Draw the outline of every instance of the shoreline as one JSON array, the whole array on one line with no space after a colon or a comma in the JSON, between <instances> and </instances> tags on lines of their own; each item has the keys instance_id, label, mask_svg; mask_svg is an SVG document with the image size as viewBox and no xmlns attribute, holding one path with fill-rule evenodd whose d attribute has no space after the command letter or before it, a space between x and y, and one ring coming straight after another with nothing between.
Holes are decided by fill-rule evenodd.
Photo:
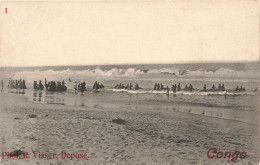
<instances>
[{"instance_id":1,"label":"shoreline","mask_svg":"<svg viewBox=\"0 0 260 165\"><path fill-rule=\"evenodd\" d=\"M223 159L208 159L206 155L208 149L215 147L224 149L225 151L238 149L246 151L249 156L242 160L237 160L234 164L256 163L259 161L258 144L259 138L255 136L259 126L240 122L215 118L168 110L162 111L141 109L135 110L105 110L101 108L92 108L32 103L23 96L18 96L13 94L0 95L1 99L1 147L1 151L5 150L10 152L20 148L31 153L35 151L51 153L59 153L63 150L71 153L84 152L89 154L89 160L36 159L2 160L2 164L11 162L18 164L81 164L232 164L232 161ZM125 120L126 124L116 124L111 121L119 117ZM32 118L27 116L33 114L38 117Z\"/></svg>"}]
</instances>

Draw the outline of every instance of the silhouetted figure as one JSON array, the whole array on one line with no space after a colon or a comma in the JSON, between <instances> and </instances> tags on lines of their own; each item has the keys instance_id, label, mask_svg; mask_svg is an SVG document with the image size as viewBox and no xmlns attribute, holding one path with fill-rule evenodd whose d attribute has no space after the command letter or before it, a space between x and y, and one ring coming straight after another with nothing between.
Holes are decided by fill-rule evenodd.
<instances>
[{"instance_id":1,"label":"silhouetted figure","mask_svg":"<svg viewBox=\"0 0 260 165\"><path fill-rule=\"evenodd\" d=\"M87 83L83 82L81 84L81 90L80 88L82 95L86 89L86 84Z\"/></svg>"},{"instance_id":2,"label":"silhouetted figure","mask_svg":"<svg viewBox=\"0 0 260 165\"><path fill-rule=\"evenodd\" d=\"M191 93L193 91L193 87L190 83L189 89Z\"/></svg>"},{"instance_id":3,"label":"silhouetted figure","mask_svg":"<svg viewBox=\"0 0 260 165\"><path fill-rule=\"evenodd\" d=\"M157 83L155 83L154 88L154 90L157 90Z\"/></svg>"},{"instance_id":4,"label":"silhouetted figure","mask_svg":"<svg viewBox=\"0 0 260 165\"><path fill-rule=\"evenodd\" d=\"M204 84L203 91L206 92L207 91L206 86L206 84Z\"/></svg>"},{"instance_id":5,"label":"silhouetted figure","mask_svg":"<svg viewBox=\"0 0 260 165\"><path fill-rule=\"evenodd\" d=\"M135 85L135 90L138 90L139 88L139 86L137 82Z\"/></svg>"},{"instance_id":6,"label":"silhouetted figure","mask_svg":"<svg viewBox=\"0 0 260 165\"><path fill-rule=\"evenodd\" d=\"M1 80L1 93L5 92L4 91L4 82L5 81Z\"/></svg>"},{"instance_id":7,"label":"silhouetted figure","mask_svg":"<svg viewBox=\"0 0 260 165\"><path fill-rule=\"evenodd\" d=\"M223 83L222 86L222 91L225 91L225 87Z\"/></svg>"},{"instance_id":8,"label":"silhouetted figure","mask_svg":"<svg viewBox=\"0 0 260 165\"><path fill-rule=\"evenodd\" d=\"M17 90L18 86L18 81L16 80L15 87Z\"/></svg>"},{"instance_id":9,"label":"silhouetted figure","mask_svg":"<svg viewBox=\"0 0 260 165\"><path fill-rule=\"evenodd\" d=\"M159 89L163 90L164 88L164 86L161 82L161 88Z\"/></svg>"},{"instance_id":10,"label":"silhouetted figure","mask_svg":"<svg viewBox=\"0 0 260 165\"><path fill-rule=\"evenodd\" d=\"M104 89L104 86L101 82L100 88L103 89Z\"/></svg>"},{"instance_id":11,"label":"silhouetted figure","mask_svg":"<svg viewBox=\"0 0 260 165\"><path fill-rule=\"evenodd\" d=\"M167 95L169 95L169 87L167 85L166 90Z\"/></svg>"},{"instance_id":12,"label":"silhouetted figure","mask_svg":"<svg viewBox=\"0 0 260 165\"><path fill-rule=\"evenodd\" d=\"M214 90L216 89L215 85L213 85L211 89Z\"/></svg>"},{"instance_id":13,"label":"silhouetted figure","mask_svg":"<svg viewBox=\"0 0 260 165\"><path fill-rule=\"evenodd\" d=\"M257 92L258 90L257 86L254 90L254 92Z\"/></svg>"},{"instance_id":14,"label":"silhouetted figure","mask_svg":"<svg viewBox=\"0 0 260 165\"><path fill-rule=\"evenodd\" d=\"M186 90L187 92L188 88L187 84L186 83L184 90Z\"/></svg>"},{"instance_id":15,"label":"silhouetted figure","mask_svg":"<svg viewBox=\"0 0 260 165\"><path fill-rule=\"evenodd\" d=\"M129 87L131 91L133 86L131 82Z\"/></svg>"},{"instance_id":16,"label":"silhouetted figure","mask_svg":"<svg viewBox=\"0 0 260 165\"><path fill-rule=\"evenodd\" d=\"M177 90L178 88L178 91L181 91L181 87L179 82L178 86Z\"/></svg>"},{"instance_id":17,"label":"silhouetted figure","mask_svg":"<svg viewBox=\"0 0 260 165\"><path fill-rule=\"evenodd\" d=\"M218 90L222 90L222 88L221 84L219 84L218 89Z\"/></svg>"},{"instance_id":18,"label":"silhouetted figure","mask_svg":"<svg viewBox=\"0 0 260 165\"><path fill-rule=\"evenodd\" d=\"M74 89L75 91L75 95L77 93L78 89L78 82L75 81Z\"/></svg>"},{"instance_id":19,"label":"silhouetted figure","mask_svg":"<svg viewBox=\"0 0 260 165\"><path fill-rule=\"evenodd\" d=\"M40 79L39 82L39 89L42 90L43 90L44 87Z\"/></svg>"},{"instance_id":20,"label":"silhouetted figure","mask_svg":"<svg viewBox=\"0 0 260 165\"><path fill-rule=\"evenodd\" d=\"M246 89L241 86L239 90L240 91L246 91L244 90Z\"/></svg>"},{"instance_id":21,"label":"silhouetted figure","mask_svg":"<svg viewBox=\"0 0 260 165\"><path fill-rule=\"evenodd\" d=\"M239 91L239 86L237 86L235 90L235 91Z\"/></svg>"},{"instance_id":22,"label":"silhouetted figure","mask_svg":"<svg viewBox=\"0 0 260 165\"><path fill-rule=\"evenodd\" d=\"M35 90L38 89L37 81L34 81L34 85L33 85Z\"/></svg>"}]
</instances>

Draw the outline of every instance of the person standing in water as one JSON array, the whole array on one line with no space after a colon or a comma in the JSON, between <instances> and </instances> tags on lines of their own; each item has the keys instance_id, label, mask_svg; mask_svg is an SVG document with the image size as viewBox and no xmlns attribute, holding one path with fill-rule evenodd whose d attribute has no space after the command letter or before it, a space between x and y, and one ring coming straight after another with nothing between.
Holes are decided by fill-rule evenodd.
<instances>
[{"instance_id":1,"label":"person standing in water","mask_svg":"<svg viewBox=\"0 0 260 165\"><path fill-rule=\"evenodd\" d=\"M193 91L193 87L190 83L189 89L191 93Z\"/></svg>"},{"instance_id":2,"label":"person standing in water","mask_svg":"<svg viewBox=\"0 0 260 165\"><path fill-rule=\"evenodd\" d=\"M161 90L165 89L164 88L163 84L161 82Z\"/></svg>"},{"instance_id":3,"label":"person standing in water","mask_svg":"<svg viewBox=\"0 0 260 165\"><path fill-rule=\"evenodd\" d=\"M181 87L179 82L178 87L178 91L181 91Z\"/></svg>"},{"instance_id":4,"label":"person standing in water","mask_svg":"<svg viewBox=\"0 0 260 165\"><path fill-rule=\"evenodd\" d=\"M131 82L129 87L131 91L133 86Z\"/></svg>"},{"instance_id":5,"label":"person standing in water","mask_svg":"<svg viewBox=\"0 0 260 165\"><path fill-rule=\"evenodd\" d=\"M204 84L203 91L206 92L207 91L206 86L206 84Z\"/></svg>"},{"instance_id":6,"label":"person standing in water","mask_svg":"<svg viewBox=\"0 0 260 165\"><path fill-rule=\"evenodd\" d=\"M4 83L2 79L1 81L1 93L5 92L4 91Z\"/></svg>"},{"instance_id":7,"label":"person standing in water","mask_svg":"<svg viewBox=\"0 0 260 165\"><path fill-rule=\"evenodd\" d=\"M166 94L169 95L169 87L167 85L166 90Z\"/></svg>"},{"instance_id":8,"label":"person standing in water","mask_svg":"<svg viewBox=\"0 0 260 165\"><path fill-rule=\"evenodd\" d=\"M155 83L154 88L155 91L157 88L157 83Z\"/></svg>"},{"instance_id":9,"label":"person standing in water","mask_svg":"<svg viewBox=\"0 0 260 165\"><path fill-rule=\"evenodd\" d=\"M222 86L222 91L225 91L225 87L223 83Z\"/></svg>"},{"instance_id":10,"label":"person standing in water","mask_svg":"<svg viewBox=\"0 0 260 165\"><path fill-rule=\"evenodd\" d=\"M219 84L218 89L219 90L221 90L222 89L221 84Z\"/></svg>"}]
</instances>

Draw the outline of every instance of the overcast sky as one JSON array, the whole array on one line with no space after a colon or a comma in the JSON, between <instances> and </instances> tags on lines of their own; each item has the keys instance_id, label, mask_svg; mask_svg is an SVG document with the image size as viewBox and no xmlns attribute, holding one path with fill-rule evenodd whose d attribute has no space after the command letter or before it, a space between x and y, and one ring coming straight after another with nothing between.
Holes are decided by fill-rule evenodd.
<instances>
[{"instance_id":1,"label":"overcast sky","mask_svg":"<svg viewBox=\"0 0 260 165\"><path fill-rule=\"evenodd\" d=\"M134 1L119 1L58 2L29 2L25 3L19 2L0 2L0 66L35 66L60 65L116 64L155 63L211 62L216 62L223 61L227 62L238 61L259 61L259 8L257 0L193 0L192 2L187 0L158 1L154 0L148 1ZM4 13L4 7L8 7L8 14Z\"/></svg>"}]
</instances>

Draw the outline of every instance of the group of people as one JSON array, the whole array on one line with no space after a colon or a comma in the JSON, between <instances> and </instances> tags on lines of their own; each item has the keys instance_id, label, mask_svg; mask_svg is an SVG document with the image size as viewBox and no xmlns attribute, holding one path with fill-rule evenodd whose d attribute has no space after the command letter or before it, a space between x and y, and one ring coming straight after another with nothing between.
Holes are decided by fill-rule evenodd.
<instances>
[{"instance_id":1,"label":"group of people","mask_svg":"<svg viewBox=\"0 0 260 165\"><path fill-rule=\"evenodd\" d=\"M74 89L75 89L75 93L80 92L83 94L86 89L86 85L85 81L83 82L82 82L78 81L80 82L75 82Z\"/></svg>"},{"instance_id":2,"label":"group of people","mask_svg":"<svg viewBox=\"0 0 260 165\"><path fill-rule=\"evenodd\" d=\"M207 89L206 83L205 85L204 83L203 90L201 91L205 92L210 91L225 91L226 89L225 90L225 85L223 84L221 85L220 83L217 88L215 85L212 85L211 89Z\"/></svg>"},{"instance_id":3,"label":"group of people","mask_svg":"<svg viewBox=\"0 0 260 165\"><path fill-rule=\"evenodd\" d=\"M169 94L170 89L174 94L178 91L188 91L192 92L195 88L191 84L187 85L187 83L183 89L182 89L180 83L172 85L171 90L167 85L166 89L162 83L155 83L154 86L154 90L166 90L167 94ZM55 91L62 92L67 90L64 80L62 82L58 81L57 82L53 81L47 82L46 77L45 80L45 87L47 91ZM8 87L10 89L27 89L25 82L26 81L21 79L19 80L9 80ZM124 89L131 90L134 88L134 90L143 89L136 83L134 87L131 83L124 85L123 83L119 83L113 88L118 89ZM214 84L212 87L208 89L207 88L206 84L204 84L203 88L201 91L205 92L210 91L226 91L225 85L223 84L219 84L217 88ZM78 81L80 82L75 82L74 88L76 92L74 93L79 92L83 93L86 89L86 82L82 82ZM42 90L44 89L44 85L42 83L40 79L38 84L35 80L33 85L35 90ZM96 81L94 82L93 89L95 89L93 90L104 89L104 85L103 84ZM246 89L242 86L237 86L234 91L246 91ZM1 81L1 91L3 91L4 87L4 83L2 79ZM256 92L258 90L257 87L254 91Z\"/></svg>"},{"instance_id":4,"label":"group of people","mask_svg":"<svg viewBox=\"0 0 260 165\"><path fill-rule=\"evenodd\" d=\"M237 86L235 90L236 91L246 91L246 89L244 87L240 86L241 87Z\"/></svg>"},{"instance_id":5,"label":"group of people","mask_svg":"<svg viewBox=\"0 0 260 165\"><path fill-rule=\"evenodd\" d=\"M96 80L93 86L93 89L97 90L100 89L104 89L104 86L101 82L101 84L98 82Z\"/></svg>"},{"instance_id":6,"label":"group of people","mask_svg":"<svg viewBox=\"0 0 260 165\"><path fill-rule=\"evenodd\" d=\"M45 87L47 91L51 91L55 92L55 91L59 92L63 92L67 90L67 88L65 84L64 79L62 82L58 81L57 80L57 84L55 81L51 81L47 83L47 81L45 78Z\"/></svg>"},{"instance_id":7,"label":"group of people","mask_svg":"<svg viewBox=\"0 0 260 165\"><path fill-rule=\"evenodd\" d=\"M41 80L39 80L39 84L37 84L37 81L34 81L34 85L33 85L35 90L43 90L44 89L44 85L42 84Z\"/></svg>"},{"instance_id":8,"label":"group of people","mask_svg":"<svg viewBox=\"0 0 260 165\"><path fill-rule=\"evenodd\" d=\"M26 81L21 79L19 80L9 80L8 87L10 89L27 89L25 82Z\"/></svg>"},{"instance_id":9,"label":"group of people","mask_svg":"<svg viewBox=\"0 0 260 165\"><path fill-rule=\"evenodd\" d=\"M132 83L128 84L125 86L124 84L120 83L118 84L113 88L118 89L127 89L132 90L133 88L133 87Z\"/></svg>"},{"instance_id":10,"label":"group of people","mask_svg":"<svg viewBox=\"0 0 260 165\"><path fill-rule=\"evenodd\" d=\"M125 89L132 90L133 88L133 87L132 83L130 83L125 86L124 84L120 83L118 84L113 88L118 89ZM137 90L142 89L141 86L140 88L138 83L136 83L134 89Z\"/></svg>"},{"instance_id":11,"label":"group of people","mask_svg":"<svg viewBox=\"0 0 260 165\"><path fill-rule=\"evenodd\" d=\"M165 86L161 83L155 83L154 86L154 90L164 90L167 89L163 87Z\"/></svg>"}]
</instances>

